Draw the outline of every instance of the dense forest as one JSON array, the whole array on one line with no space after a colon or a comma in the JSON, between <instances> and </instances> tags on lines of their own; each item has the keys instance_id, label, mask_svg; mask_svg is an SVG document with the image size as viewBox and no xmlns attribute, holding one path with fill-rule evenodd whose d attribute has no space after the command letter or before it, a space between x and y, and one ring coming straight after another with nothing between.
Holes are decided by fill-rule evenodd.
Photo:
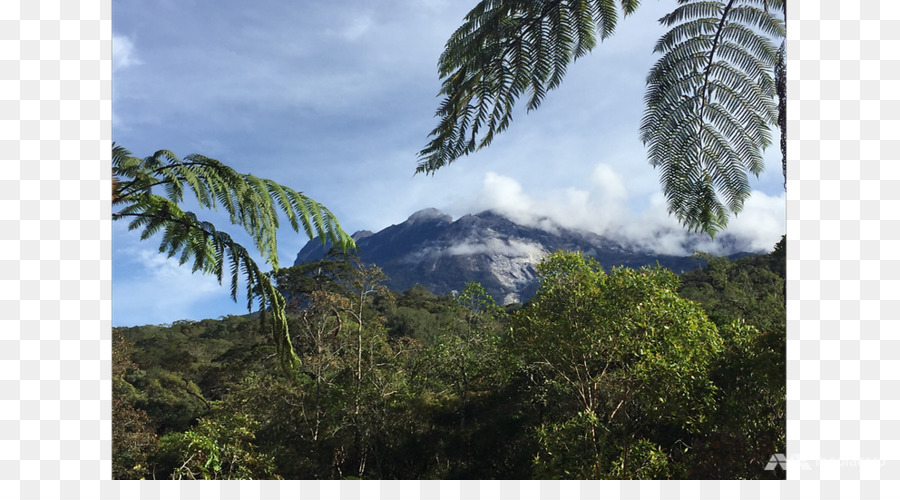
<instances>
[{"instance_id":1,"label":"dense forest","mask_svg":"<svg viewBox=\"0 0 900 500\"><path fill-rule=\"evenodd\" d=\"M540 289L528 303L499 307L478 283L471 283L457 296L436 296L419 286L397 295L383 286L388 278L378 268L335 253L319 262L281 269L270 277L286 299L290 339L300 363L286 371L259 314L113 329L113 476L120 479L783 479L783 469L764 470L770 456L785 449L785 239L771 253L731 260L698 253L706 266L679 276L659 267L604 269L581 253L552 253L539 265Z\"/></svg>"}]
</instances>

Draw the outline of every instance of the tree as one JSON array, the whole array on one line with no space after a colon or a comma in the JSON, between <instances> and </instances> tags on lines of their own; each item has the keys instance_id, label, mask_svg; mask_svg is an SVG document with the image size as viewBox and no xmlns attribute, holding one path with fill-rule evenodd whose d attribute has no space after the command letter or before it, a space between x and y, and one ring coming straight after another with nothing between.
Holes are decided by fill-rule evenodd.
<instances>
[{"instance_id":1,"label":"tree","mask_svg":"<svg viewBox=\"0 0 900 500\"><path fill-rule=\"evenodd\" d=\"M692 465L692 476L707 479L784 479L784 470L766 471L765 466L772 453L784 453L786 444L786 349L784 331L762 332L752 325L737 320L720 329L724 342L724 353L712 369L712 378L718 389L715 414L704 424L706 439L698 443Z\"/></svg>"},{"instance_id":2,"label":"tree","mask_svg":"<svg viewBox=\"0 0 900 500\"><path fill-rule=\"evenodd\" d=\"M712 378L718 389L715 415L707 422L707 439L695 450L697 458L692 465L692 475L709 479L739 478L752 479L770 479L779 477L777 472L763 470L771 453L783 453L786 439L786 413L785 274L785 238L781 239L770 254L746 257L732 261L705 255L707 267L681 275L682 285L679 294L702 305L711 320L716 323L724 340L724 353L712 370Z\"/></svg>"},{"instance_id":3,"label":"tree","mask_svg":"<svg viewBox=\"0 0 900 500\"><path fill-rule=\"evenodd\" d=\"M330 240L340 248L354 247L353 239L343 231L333 214L314 200L285 186L247 174L241 174L216 160L195 153L181 160L170 151L161 150L144 159L134 157L124 147L113 145L112 156L113 191L111 204L119 209L112 214L112 220L130 219L129 230L142 229L141 240L163 231L159 250L170 258L178 255L180 265L193 260L192 270L215 275L221 284L228 265L232 300L237 301L239 278L246 280L247 307L252 311L254 299L258 301L259 309L268 313L261 316L267 321L283 367L290 372L296 370L297 358L291 345L285 313L285 300L246 249L212 224L181 208L186 191L192 191L201 208L216 209L221 205L228 213L231 223L239 225L251 235L259 252L274 269L278 269L276 231L279 226L278 211L284 212L293 230L302 230L311 238L319 237L323 242ZM165 196L153 193L153 188L164 189Z\"/></svg>"},{"instance_id":4,"label":"tree","mask_svg":"<svg viewBox=\"0 0 900 500\"><path fill-rule=\"evenodd\" d=\"M273 457L260 453L253 443L259 423L249 415L218 410L214 416L201 419L195 427L183 433L173 433L163 436L160 441L160 463L164 466L168 465L171 479L198 479L217 480L240 479L281 479L275 472L275 463Z\"/></svg>"},{"instance_id":5,"label":"tree","mask_svg":"<svg viewBox=\"0 0 900 500\"><path fill-rule=\"evenodd\" d=\"M757 175L763 170L761 151L769 145L769 126L784 126L784 46L778 51L773 40L785 39L784 21L775 11L785 12L786 0L679 0L679 6L659 22L672 27L654 47L662 56L647 78L646 111L641 126L641 139L647 147L650 164L659 170L669 209L686 227L713 235L728 223L728 211L738 213L749 192L747 172ZM481 0L449 39L438 63L443 98L436 114L440 121L428 136L433 138L421 152L417 172L431 173L491 143L494 137L509 126L517 100L527 94L527 111L538 108L548 92L560 85L569 64L591 51L598 40L612 35L619 19L616 0ZM638 0L620 0L623 17L633 13L638 6ZM778 112L773 103L776 87L781 100Z\"/></svg>"},{"instance_id":6,"label":"tree","mask_svg":"<svg viewBox=\"0 0 900 500\"><path fill-rule=\"evenodd\" d=\"M373 305L376 298L386 299L391 294L382 283L388 279L377 266L363 263L355 256L344 253L332 255L330 259L279 270L273 275L278 288L291 299L291 320L296 322L294 333L303 385L309 386L310 403L304 419L310 423L310 436L314 446L322 446L320 436L328 436L334 449L333 466L338 477L350 476L363 477L381 426L385 403L394 392L401 374L395 369L388 368L395 354L387 336L383 318Z\"/></svg>"},{"instance_id":7,"label":"tree","mask_svg":"<svg viewBox=\"0 0 900 500\"><path fill-rule=\"evenodd\" d=\"M676 295L678 277L663 268L615 268L607 275L596 261L576 253L556 252L538 264L542 282L535 298L514 317L513 340L522 351L525 362L540 369L558 396L560 410L538 429L541 451L535 460L538 475L550 477L588 478L663 478L681 475L674 461L677 440L694 433L709 414L715 389L707 375L723 344L714 325L706 318L699 306Z\"/></svg>"},{"instance_id":8,"label":"tree","mask_svg":"<svg viewBox=\"0 0 900 500\"><path fill-rule=\"evenodd\" d=\"M505 355L501 348L501 321L505 313L479 283L469 282L457 298L459 313L434 337L434 342L425 352L424 361L428 364L425 373L430 376L430 385L439 390L444 388L452 397L455 406L458 410L460 450L464 456L472 453L471 432L474 423L468 413L473 411L470 407L491 390L503 387L508 377Z\"/></svg>"},{"instance_id":9,"label":"tree","mask_svg":"<svg viewBox=\"0 0 900 500\"><path fill-rule=\"evenodd\" d=\"M112 336L112 472L114 479L142 479L149 473L148 460L156 448L157 435L153 432L151 421L146 412L133 406L139 399L139 392L125 380L127 372L136 368L131 359L131 346L119 329L113 329Z\"/></svg>"},{"instance_id":10,"label":"tree","mask_svg":"<svg viewBox=\"0 0 900 500\"><path fill-rule=\"evenodd\" d=\"M763 332L777 332L784 335L786 313L784 263L783 253L779 260L777 250L771 254L746 257L734 260L698 252L697 256L705 260L707 266L682 274L679 294L683 297L701 304L709 317L720 329L729 325L736 319L755 327Z\"/></svg>"}]
</instances>

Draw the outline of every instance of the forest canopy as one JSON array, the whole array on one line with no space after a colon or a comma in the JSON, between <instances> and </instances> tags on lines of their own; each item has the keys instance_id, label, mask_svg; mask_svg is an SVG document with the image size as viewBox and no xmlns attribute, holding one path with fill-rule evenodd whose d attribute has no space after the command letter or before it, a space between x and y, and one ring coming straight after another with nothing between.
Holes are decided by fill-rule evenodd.
<instances>
[{"instance_id":1,"label":"forest canopy","mask_svg":"<svg viewBox=\"0 0 900 500\"><path fill-rule=\"evenodd\" d=\"M437 296L420 286L395 294L383 286L387 278L378 268L344 257L278 270L271 278L285 298L291 339L299 360L299 376L281 371L270 335L252 315L115 329L113 348L113 474L118 479L783 479L784 470L765 471L769 457L785 447L785 380L784 239L772 253L733 260L698 254L708 265L680 276L660 267L603 269L584 254L560 252L547 256L538 269L542 280L537 295L528 303L501 307L475 282L457 295Z\"/></svg>"}]
</instances>

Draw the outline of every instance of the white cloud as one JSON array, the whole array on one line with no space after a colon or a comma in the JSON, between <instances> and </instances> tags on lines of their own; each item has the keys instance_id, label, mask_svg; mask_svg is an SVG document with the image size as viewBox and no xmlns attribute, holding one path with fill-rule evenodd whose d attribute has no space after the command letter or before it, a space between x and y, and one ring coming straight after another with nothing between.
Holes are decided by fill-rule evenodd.
<instances>
[{"instance_id":1,"label":"white cloud","mask_svg":"<svg viewBox=\"0 0 900 500\"><path fill-rule=\"evenodd\" d=\"M616 239L624 244L664 254L685 255L696 249L716 254L738 251L769 251L785 232L785 196L769 196L759 191L753 191L745 203L744 210L737 216L732 215L728 228L713 239L686 231L676 219L668 214L664 197L658 190L646 195L629 194L621 175L610 165L598 164L580 184L583 188L565 188L546 191L536 195L526 193L521 184L513 178L490 172L484 176L481 190L473 197L457 204L456 211L478 212L484 210L494 210L523 225L551 230L556 225L570 229L589 231ZM634 206L646 207L639 212L629 208Z\"/></svg>"},{"instance_id":2,"label":"white cloud","mask_svg":"<svg viewBox=\"0 0 900 500\"><path fill-rule=\"evenodd\" d=\"M177 257L169 258L157 251L146 249L133 251L136 256L136 263L142 267L151 280L172 283L177 283L184 285L190 281L190 286L180 286L192 295L206 294L221 288L215 278L200 272L190 273L191 262L189 261L183 265L179 265Z\"/></svg>"},{"instance_id":3,"label":"white cloud","mask_svg":"<svg viewBox=\"0 0 900 500\"><path fill-rule=\"evenodd\" d=\"M112 67L114 71L137 65L142 63L137 57L135 48L133 42L127 37L123 35L114 33L112 37Z\"/></svg>"},{"instance_id":4,"label":"white cloud","mask_svg":"<svg viewBox=\"0 0 900 500\"><path fill-rule=\"evenodd\" d=\"M753 191L750 196L745 202L743 210L739 215L731 217L728 227L727 233L742 238L748 239L753 247L771 250L774 245L786 231L786 197L784 192L777 196L771 196L759 191Z\"/></svg>"},{"instance_id":5,"label":"white cloud","mask_svg":"<svg viewBox=\"0 0 900 500\"><path fill-rule=\"evenodd\" d=\"M484 178L482 190L479 198L487 208L495 210L509 217L515 222L525 225L534 225L535 221L535 210L532 199L524 194L521 184L509 177L502 176L493 172L488 172Z\"/></svg>"},{"instance_id":6,"label":"white cloud","mask_svg":"<svg viewBox=\"0 0 900 500\"><path fill-rule=\"evenodd\" d=\"M622 179L615 171L612 166L600 163L595 169L590 176L592 182L599 190L602 197L609 201L619 200L623 200L627 198L628 194Z\"/></svg>"},{"instance_id":7,"label":"white cloud","mask_svg":"<svg viewBox=\"0 0 900 500\"><path fill-rule=\"evenodd\" d=\"M628 197L624 182L611 166L600 163L588 176L587 182L580 182L583 188L568 187L548 190L540 198L526 194L521 184L515 179L492 172L485 174L480 192L472 199L461 201L458 208L475 212L489 209L499 212L519 224L551 230L557 225L569 228L604 233L621 223Z\"/></svg>"}]
</instances>

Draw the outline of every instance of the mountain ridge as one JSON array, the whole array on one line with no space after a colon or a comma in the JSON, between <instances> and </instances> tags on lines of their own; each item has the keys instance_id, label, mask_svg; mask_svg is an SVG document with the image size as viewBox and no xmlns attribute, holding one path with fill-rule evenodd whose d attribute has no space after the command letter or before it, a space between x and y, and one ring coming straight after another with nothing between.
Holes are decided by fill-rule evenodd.
<instances>
[{"instance_id":1,"label":"mountain ridge","mask_svg":"<svg viewBox=\"0 0 900 500\"><path fill-rule=\"evenodd\" d=\"M541 228L522 225L495 211L488 210L455 219L433 207L414 212L406 221L389 226L377 232L358 231L352 235L356 242L358 255L363 262L378 265L390 279L386 286L401 293L416 285L423 285L431 292L440 295L462 290L467 282L477 281L501 304L526 301L536 292L538 284L536 265L547 254L557 250L579 251L594 258L606 269L616 266L638 267L659 264L678 273L701 267L702 262L694 257L657 254L592 232L569 229L556 225L546 224ZM294 265L323 259L331 247L313 239L298 252ZM728 256L733 257L753 254L747 251Z\"/></svg>"}]
</instances>

